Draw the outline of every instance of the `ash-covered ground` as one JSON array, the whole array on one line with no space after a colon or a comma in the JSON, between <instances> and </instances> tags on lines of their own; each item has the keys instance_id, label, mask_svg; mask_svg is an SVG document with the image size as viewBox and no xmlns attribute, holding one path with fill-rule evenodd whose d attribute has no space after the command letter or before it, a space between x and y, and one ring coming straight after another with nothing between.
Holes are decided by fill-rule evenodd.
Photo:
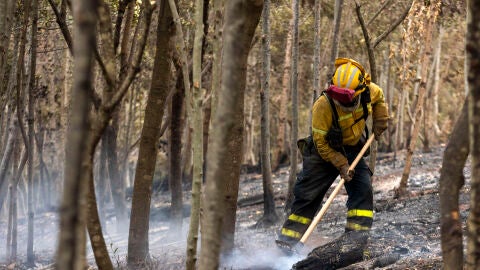
<instances>
[{"instance_id":1,"label":"ash-covered ground","mask_svg":"<svg viewBox=\"0 0 480 270\"><path fill-rule=\"evenodd\" d=\"M398 153L395 163L392 154L378 154L375 172L373 179L375 210L374 222L368 246L373 252L380 251L386 254L393 253L400 254L400 259L396 262L380 269L441 269L441 258L438 183L444 147L438 147L427 153L417 152L413 158L413 165L408 183L410 196L403 199L394 199L394 188L399 184L403 170L404 153ZM286 256L275 247L275 236L283 221L283 210L288 179L288 168L282 168L273 175L274 188L278 213L281 219L276 226L266 228L255 225L263 217L262 191L262 179L260 173L243 174L241 178L235 242L236 249L232 256L221 260L222 269L265 269L288 270L298 261L302 260L312 249L335 239L344 233L346 210L345 204L347 197L343 188L330 207L301 252L293 256ZM154 262L148 269L184 269L186 238L188 226L188 212L183 226L184 236L172 238L169 232L168 213L169 193L154 195L150 228L150 251ZM35 227L35 250L37 261L36 269L53 269L58 231L58 216L54 211L36 214ZM112 208L108 217L105 238L115 267L125 268L128 235L116 233ZM7 263L4 257L6 244L0 246L0 268L27 269L24 265L26 249L26 220L19 219L19 262L15 264ZM460 204L462 219L466 220L469 208L470 168L468 163L465 169L466 183L461 193ZM343 269L372 269L371 263L367 261L349 266ZM6 224L3 219L0 223L0 243L6 243ZM93 269L95 265L93 255L89 248L88 257Z\"/></svg>"}]
</instances>

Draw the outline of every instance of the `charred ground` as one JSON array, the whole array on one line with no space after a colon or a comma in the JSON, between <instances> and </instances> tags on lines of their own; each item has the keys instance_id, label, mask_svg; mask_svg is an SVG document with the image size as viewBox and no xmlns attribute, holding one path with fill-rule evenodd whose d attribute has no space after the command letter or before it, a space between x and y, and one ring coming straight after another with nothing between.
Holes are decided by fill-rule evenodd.
<instances>
[{"instance_id":1,"label":"charred ground","mask_svg":"<svg viewBox=\"0 0 480 270\"><path fill-rule=\"evenodd\" d=\"M394 199L394 189L399 183L403 170L404 153L398 153L395 163L393 154L379 154L373 180L375 207L374 223L369 241L369 248L373 254L400 254L400 259L394 263L382 268L374 268L374 259L356 263L343 269L441 269L439 202L438 183L444 148L439 146L428 153L415 153L413 160L413 166L408 184L410 195L402 199ZM338 238L344 232L346 209L345 205L347 197L344 190L337 196L323 219L308 240L302 252L294 256L286 256L277 249L274 242L277 230L281 227L281 221L277 226L265 228L256 224L263 214L262 193L262 179L260 174L254 173L242 174L237 215L236 250L231 256L222 259L222 269L272 269L283 270L289 269L298 261L302 260L312 249ZM150 269L184 269L186 237L172 239L169 233L168 213L169 193L159 193L154 196L150 228L150 247L152 258ZM35 247L37 259L37 269L52 269L55 257L56 241L58 225L58 218L56 212L44 212L36 215L36 232ZM115 265L119 268L123 268L126 260L127 243L128 235L115 232L113 208L107 222L106 240ZM278 214L282 217L288 178L288 168L283 168L273 175ZM463 221L467 218L469 207L470 173L469 165L465 169L466 183L460 195L460 208ZM24 244L26 240L26 223L19 219L19 259L24 261ZM0 225L0 243L6 243L6 224L2 221ZM22 263L13 264L0 263L0 268L25 269ZM189 210L186 206L184 233L186 234ZM6 252L3 244L0 248L0 258ZM94 266L93 255L89 249L89 260Z\"/></svg>"}]
</instances>

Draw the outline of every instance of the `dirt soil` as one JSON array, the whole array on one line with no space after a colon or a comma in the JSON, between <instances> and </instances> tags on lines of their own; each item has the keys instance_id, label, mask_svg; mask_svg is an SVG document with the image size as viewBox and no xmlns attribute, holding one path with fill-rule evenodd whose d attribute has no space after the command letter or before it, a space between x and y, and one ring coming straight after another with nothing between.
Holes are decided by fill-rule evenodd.
<instances>
[{"instance_id":1,"label":"dirt soil","mask_svg":"<svg viewBox=\"0 0 480 270\"><path fill-rule=\"evenodd\" d=\"M444 147L433 148L431 153L415 153L413 160L413 165L408 183L410 196L403 199L394 199L393 189L399 184L403 170L404 153L398 153L395 163L392 154L378 154L373 182L375 206L374 222L369 242L372 251L381 251L386 254L395 253L400 255L400 259L394 263L382 268L372 268L372 260L362 262L349 266L343 269L441 269L441 260L438 183ZM276 233L281 226L284 215L276 226L266 228L256 225L263 215L262 192L262 179L259 173L250 173L241 175L240 189L235 240L236 249L232 255L221 260L221 269L263 269L288 270L297 262L305 258L312 249L338 238L344 231L347 197L343 188L336 198L300 253L293 256L285 256L275 245ZM153 261L146 269L184 269L186 238L188 226L188 206L185 211L184 236L173 239L169 235L168 211L169 193L160 193L153 196L150 230L150 250ZM35 269L52 269L55 256L58 221L56 212L46 212L36 215L35 228L35 250L37 261ZM125 269L128 235L116 233L113 209L109 209L105 238L113 261L117 268ZM288 179L288 168L283 168L273 175L274 188L278 213L282 216ZM465 169L466 183L461 193L460 204L462 219L466 220L469 208L470 168L468 163ZM19 219L19 261L25 261L26 241L26 221ZM0 269L29 269L21 263L11 264L5 262L5 245L0 245ZM0 243L6 243L6 225L4 219L0 223ZM90 247L87 257L94 270L94 259Z\"/></svg>"}]
</instances>

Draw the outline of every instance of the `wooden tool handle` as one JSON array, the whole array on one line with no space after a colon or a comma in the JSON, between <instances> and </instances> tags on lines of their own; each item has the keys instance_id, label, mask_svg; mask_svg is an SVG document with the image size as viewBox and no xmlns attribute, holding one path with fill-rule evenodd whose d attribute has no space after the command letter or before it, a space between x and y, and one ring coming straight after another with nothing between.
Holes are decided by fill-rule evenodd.
<instances>
[{"instance_id":1,"label":"wooden tool handle","mask_svg":"<svg viewBox=\"0 0 480 270\"><path fill-rule=\"evenodd\" d=\"M319 212L315 217L300 240L301 243L304 244L318 223L323 217L325 213L329 207L331 203L345 182L346 181L341 177L340 181L326 201ZM363 147L349 167L349 171L353 170L356 166L374 139L373 133L372 135L367 141Z\"/></svg>"}]
</instances>

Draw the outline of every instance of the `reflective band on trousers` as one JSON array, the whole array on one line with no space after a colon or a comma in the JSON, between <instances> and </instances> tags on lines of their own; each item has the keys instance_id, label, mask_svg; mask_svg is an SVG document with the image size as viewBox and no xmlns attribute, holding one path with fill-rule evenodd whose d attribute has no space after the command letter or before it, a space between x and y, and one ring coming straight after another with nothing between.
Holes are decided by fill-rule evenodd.
<instances>
[{"instance_id":1,"label":"reflective band on trousers","mask_svg":"<svg viewBox=\"0 0 480 270\"><path fill-rule=\"evenodd\" d=\"M373 218L373 212L372 210L356 209L352 209L347 212L347 217L366 217Z\"/></svg>"},{"instance_id":2,"label":"reflective band on trousers","mask_svg":"<svg viewBox=\"0 0 480 270\"><path fill-rule=\"evenodd\" d=\"M370 230L370 227L364 226L351 222L347 222L346 227L348 229L354 230L357 231L366 230Z\"/></svg>"},{"instance_id":3,"label":"reflective band on trousers","mask_svg":"<svg viewBox=\"0 0 480 270\"><path fill-rule=\"evenodd\" d=\"M291 214L288 218L289 220L294 221L298 223L305 224L310 224L311 220L312 219L308 218L296 215L297 214Z\"/></svg>"},{"instance_id":4,"label":"reflective band on trousers","mask_svg":"<svg viewBox=\"0 0 480 270\"><path fill-rule=\"evenodd\" d=\"M284 228L282 228L281 233L282 235L287 236L293 238L300 239L302 236L302 234L298 232Z\"/></svg>"}]
</instances>

